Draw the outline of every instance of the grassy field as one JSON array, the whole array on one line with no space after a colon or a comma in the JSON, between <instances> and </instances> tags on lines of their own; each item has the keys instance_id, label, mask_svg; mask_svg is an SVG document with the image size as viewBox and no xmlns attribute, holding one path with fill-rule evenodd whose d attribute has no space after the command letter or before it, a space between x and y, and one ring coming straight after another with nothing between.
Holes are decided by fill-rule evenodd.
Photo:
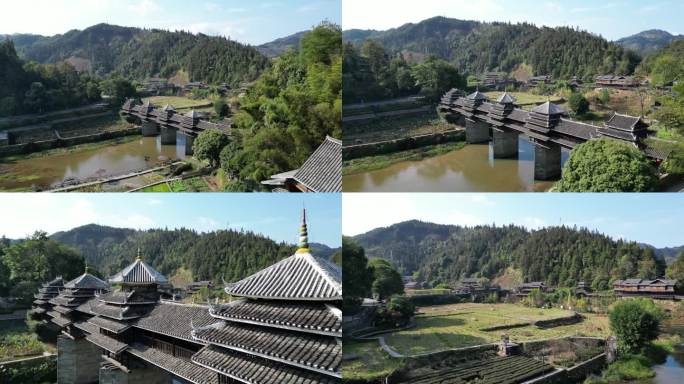
<instances>
[{"instance_id":1,"label":"grassy field","mask_svg":"<svg viewBox=\"0 0 684 384\"><path fill-rule=\"evenodd\" d=\"M532 106L538 104L543 103L549 100L554 103L557 103L563 99L559 96L550 96L538 95L527 92L509 92L515 99L517 104L521 106ZM485 93L489 99L494 101L498 99L503 93L498 91L493 91Z\"/></svg>"},{"instance_id":2,"label":"grassy field","mask_svg":"<svg viewBox=\"0 0 684 384\"><path fill-rule=\"evenodd\" d=\"M396 152L388 154L375 156L371 156L349 160L343 163L343 175L348 175L376 170L385 168L395 163L405 161L419 161L425 158L440 155L463 148L466 145L465 142L455 142L453 143L441 144L423 147L405 151Z\"/></svg>"},{"instance_id":3,"label":"grassy field","mask_svg":"<svg viewBox=\"0 0 684 384\"><path fill-rule=\"evenodd\" d=\"M384 377L403 366L403 360L391 358L382 349L377 341L362 341L344 340L344 358L355 357L352 359L344 362L342 366L342 374L345 379L354 380L366 380L370 381Z\"/></svg>"},{"instance_id":4,"label":"grassy field","mask_svg":"<svg viewBox=\"0 0 684 384\"><path fill-rule=\"evenodd\" d=\"M368 143L391 140L400 138L411 137L426 134L454 130L453 126L439 119L436 113L376 121L360 125L352 125L344 127L344 136L343 141L344 145L349 145L363 143Z\"/></svg>"},{"instance_id":5,"label":"grassy field","mask_svg":"<svg viewBox=\"0 0 684 384\"><path fill-rule=\"evenodd\" d=\"M148 100L152 103L157 106L164 106L167 104L171 105L177 110L189 109L193 107L201 106L205 106L211 103L211 101L207 99L194 100L186 97L176 96L153 96L143 99L146 101Z\"/></svg>"},{"instance_id":6,"label":"grassy field","mask_svg":"<svg viewBox=\"0 0 684 384\"><path fill-rule=\"evenodd\" d=\"M55 349L45 344L40 341L35 333L30 332L28 328L24 322L14 321L2 321L0 327L0 362L28 356L32 356L39 355L47 351L52 351Z\"/></svg>"},{"instance_id":7,"label":"grassy field","mask_svg":"<svg viewBox=\"0 0 684 384\"><path fill-rule=\"evenodd\" d=\"M556 309L547 309L529 308L513 304L467 304L444 305L418 308L420 313L416 318L417 327L385 336L387 344L401 354L414 354L468 346L499 341L501 333L506 332L513 341L525 341L577 335L590 336L607 336L609 331L606 316L586 315L585 321L575 324L543 329L527 324L539 320L547 320L571 315L572 312ZM487 331L483 329L498 326L512 326L516 328Z\"/></svg>"}]
</instances>

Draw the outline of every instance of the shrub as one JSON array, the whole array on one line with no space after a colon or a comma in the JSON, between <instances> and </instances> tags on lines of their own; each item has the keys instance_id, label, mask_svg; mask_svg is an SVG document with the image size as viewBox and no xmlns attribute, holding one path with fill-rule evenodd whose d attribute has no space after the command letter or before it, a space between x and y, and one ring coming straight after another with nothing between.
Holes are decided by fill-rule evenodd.
<instances>
[{"instance_id":1,"label":"shrub","mask_svg":"<svg viewBox=\"0 0 684 384\"><path fill-rule=\"evenodd\" d=\"M557 185L558 190L562 192L645 192L654 190L658 179L655 168L644 154L637 149L627 144L611 140L591 140L576 147L572 152L564 167L562 178Z\"/></svg>"},{"instance_id":2,"label":"shrub","mask_svg":"<svg viewBox=\"0 0 684 384\"><path fill-rule=\"evenodd\" d=\"M589 111L589 103L586 99L581 93L577 92L573 92L569 98L569 105L573 112L577 115L583 115Z\"/></svg>"},{"instance_id":3,"label":"shrub","mask_svg":"<svg viewBox=\"0 0 684 384\"><path fill-rule=\"evenodd\" d=\"M611 329L617 337L618 349L624 353L635 353L640 351L651 341L658 337L660 321L663 316L662 310L654 304L651 300L643 299L619 301L609 313L609 322Z\"/></svg>"}]
</instances>

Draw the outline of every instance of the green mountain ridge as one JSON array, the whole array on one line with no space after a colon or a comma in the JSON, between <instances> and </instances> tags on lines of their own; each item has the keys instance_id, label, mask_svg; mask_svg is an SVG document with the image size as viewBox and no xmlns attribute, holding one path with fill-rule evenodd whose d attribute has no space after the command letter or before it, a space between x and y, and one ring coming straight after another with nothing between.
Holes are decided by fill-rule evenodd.
<instances>
[{"instance_id":1,"label":"green mountain ridge","mask_svg":"<svg viewBox=\"0 0 684 384\"><path fill-rule=\"evenodd\" d=\"M169 277L180 267L191 270L194 280L235 281L266 267L293 254L296 249L295 245L275 241L262 235L247 231L225 230L203 233L187 229L161 229L139 230L103 226L95 224L89 224L66 231L54 233L49 237L77 249L85 258L88 264L107 276L114 274L134 260L139 248L142 258ZM324 244L310 243L312 254L324 258L329 258L340 248L331 248Z\"/></svg>"},{"instance_id":2,"label":"green mountain ridge","mask_svg":"<svg viewBox=\"0 0 684 384\"><path fill-rule=\"evenodd\" d=\"M23 35L5 35L4 39L8 38L12 39L21 58L42 63L55 63L74 58L87 61L93 73L99 76L105 76L111 73L118 73L128 78L142 80L152 77L172 77L180 71L187 71L190 81L202 81L210 83L226 82L236 87L242 82L254 80L269 64L269 59L253 47L224 38L180 31L173 32L155 29L143 29L105 24L98 24L82 30L72 30L60 35L51 36Z\"/></svg>"},{"instance_id":3,"label":"green mountain ridge","mask_svg":"<svg viewBox=\"0 0 684 384\"><path fill-rule=\"evenodd\" d=\"M666 264L654 249L634 242L613 239L596 231L561 226L532 230L512 225L502 227L488 226L467 227L429 223L414 220L376 229L353 237L364 248L369 258L383 258L392 262L403 275L413 275L419 281L434 286L441 283L453 285L462 278L474 276L492 279L503 275L509 267L519 269L526 281L543 281L552 286L573 286L579 281L586 281L596 289L608 289L612 280L628 278L655 278L663 275Z\"/></svg>"},{"instance_id":4,"label":"green mountain ridge","mask_svg":"<svg viewBox=\"0 0 684 384\"><path fill-rule=\"evenodd\" d=\"M684 35L674 35L666 31L655 29L651 29L626 37L616 40L615 43L632 50L644 56L655 52L676 41L684 39Z\"/></svg>"},{"instance_id":5,"label":"green mountain ridge","mask_svg":"<svg viewBox=\"0 0 684 384\"><path fill-rule=\"evenodd\" d=\"M569 78L573 76L589 79L598 74L631 74L641 59L637 54L603 38L585 31L566 27L540 27L527 23L480 22L440 17L435 17L416 23L411 23L384 31L354 29L343 32L343 41L358 45L369 39L375 39L394 55L402 53L404 57L420 58L434 55L454 63L460 71L472 74L494 71L512 72L522 64L530 64L536 74L548 74L558 78Z\"/></svg>"},{"instance_id":6,"label":"green mountain ridge","mask_svg":"<svg viewBox=\"0 0 684 384\"><path fill-rule=\"evenodd\" d=\"M270 58L274 58L279 56L287 50L290 49L299 47L301 39L308 31L301 31L285 37L279 38L267 43L262 44L256 47L257 50L266 56Z\"/></svg>"}]
</instances>

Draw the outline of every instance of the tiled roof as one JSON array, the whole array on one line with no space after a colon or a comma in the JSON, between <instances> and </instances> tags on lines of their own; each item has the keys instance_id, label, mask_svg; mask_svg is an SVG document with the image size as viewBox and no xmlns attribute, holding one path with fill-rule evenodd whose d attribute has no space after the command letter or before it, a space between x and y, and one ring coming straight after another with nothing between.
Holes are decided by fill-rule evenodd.
<instances>
[{"instance_id":1,"label":"tiled roof","mask_svg":"<svg viewBox=\"0 0 684 384\"><path fill-rule=\"evenodd\" d=\"M86 336L86 340L114 354L118 354L127 349L128 345L115 339L99 333L92 333Z\"/></svg>"},{"instance_id":2,"label":"tiled roof","mask_svg":"<svg viewBox=\"0 0 684 384\"><path fill-rule=\"evenodd\" d=\"M126 283L149 284L154 284L167 283L168 281L166 277L145 262L138 258L134 262L112 277L108 280L113 283Z\"/></svg>"},{"instance_id":3,"label":"tiled roof","mask_svg":"<svg viewBox=\"0 0 684 384\"><path fill-rule=\"evenodd\" d=\"M556 131L567 135L584 139L588 140L596 136L597 129L598 127L589 124L583 123L561 118L558 123L554 129Z\"/></svg>"},{"instance_id":4,"label":"tiled roof","mask_svg":"<svg viewBox=\"0 0 684 384\"><path fill-rule=\"evenodd\" d=\"M130 328L130 324L117 321L105 318L98 316L88 319L88 323L92 324L99 327L118 334Z\"/></svg>"},{"instance_id":5,"label":"tiled roof","mask_svg":"<svg viewBox=\"0 0 684 384\"><path fill-rule=\"evenodd\" d=\"M86 321L81 321L73 323L74 327L75 327L90 334L95 333L99 333L99 327L93 324Z\"/></svg>"},{"instance_id":6,"label":"tiled roof","mask_svg":"<svg viewBox=\"0 0 684 384\"><path fill-rule=\"evenodd\" d=\"M138 320L134 325L135 327L147 330L153 332L187 340L194 341L191 335L192 330L192 326L201 327L218 321L209 314L208 307L197 305L179 304L167 302L161 302L152 309L150 313Z\"/></svg>"},{"instance_id":7,"label":"tiled roof","mask_svg":"<svg viewBox=\"0 0 684 384\"><path fill-rule=\"evenodd\" d=\"M135 319L139 317L144 314L146 308L137 306L124 306L126 307L104 304L106 303L96 303L90 305L90 310L93 314L102 316L117 320L130 320Z\"/></svg>"},{"instance_id":8,"label":"tiled roof","mask_svg":"<svg viewBox=\"0 0 684 384\"><path fill-rule=\"evenodd\" d=\"M513 103L516 101L515 100L508 92L504 92L498 99L497 102L501 104L508 104Z\"/></svg>"},{"instance_id":9,"label":"tiled roof","mask_svg":"<svg viewBox=\"0 0 684 384\"><path fill-rule=\"evenodd\" d=\"M271 327L309 332L338 337L342 337L341 316L339 309L321 304L304 304L290 303L278 301L274 302L259 300L238 300L227 304L210 307L210 314L215 317L236 322L255 324Z\"/></svg>"},{"instance_id":10,"label":"tiled roof","mask_svg":"<svg viewBox=\"0 0 684 384\"><path fill-rule=\"evenodd\" d=\"M564 114L567 112L561 108L555 104L554 104L549 101L546 102L531 109L531 112L535 112L546 115L559 115Z\"/></svg>"},{"instance_id":11,"label":"tiled roof","mask_svg":"<svg viewBox=\"0 0 684 384\"><path fill-rule=\"evenodd\" d=\"M341 174L342 166L342 142L330 137L326 137L325 141L321 144L296 172L292 178L305 186L309 189L315 192L341 192L342 188L342 178Z\"/></svg>"},{"instance_id":12,"label":"tiled roof","mask_svg":"<svg viewBox=\"0 0 684 384\"><path fill-rule=\"evenodd\" d=\"M207 368L195 364L190 361L176 357L139 343L133 343L127 350L127 352L139 358L170 372L192 383L199 384L218 384L218 373Z\"/></svg>"},{"instance_id":13,"label":"tiled roof","mask_svg":"<svg viewBox=\"0 0 684 384\"><path fill-rule=\"evenodd\" d=\"M296 368L261 358L227 350L214 346L207 346L192 357L192 361L196 363L214 370L237 380L250 384L302 384L306 383L317 384L339 384L339 379L334 377Z\"/></svg>"},{"instance_id":14,"label":"tiled roof","mask_svg":"<svg viewBox=\"0 0 684 384\"><path fill-rule=\"evenodd\" d=\"M69 318L65 317L61 314L55 311L46 312L48 316L52 317L52 322L60 326L61 327L65 327L71 324L72 322Z\"/></svg>"},{"instance_id":15,"label":"tiled roof","mask_svg":"<svg viewBox=\"0 0 684 384\"><path fill-rule=\"evenodd\" d=\"M116 291L108 292L103 294L97 295L99 300L106 303L123 305L128 304L153 304L157 302L157 300L153 300L143 295L136 295L136 290L128 291L124 291L118 290Z\"/></svg>"},{"instance_id":16,"label":"tiled roof","mask_svg":"<svg viewBox=\"0 0 684 384\"><path fill-rule=\"evenodd\" d=\"M226 292L231 295L244 297L283 300L306 300L325 301L342 299L342 275L341 268L327 260L315 257L308 253L297 253L238 282L226 287Z\"/></svg>"},{"instance_id":17,"label":"tiled roof","mask_svg":"<svg viewBox=\"0 0 684 384\"><path fill-rule=\"evenodd\" d=\"M488 100L487 96L478 90L477 91L472 93L467 96L467 99L474 100Z\"/></svg>"},{"instance_id":18,"label":"tiled roof","mask_svg":"<svg viewBox=\"0 0 684 384\"><path fill-rule=\"evenodd\" d=\"M614 127L614 128L626 130L633 131L642 118L637 117L615 113L611 116L611 118L606 122L606 126Z\"/></svg>"},{"instance_id":19,"label":"tiled roof","mask_svg":"<svg viewBox=\"0 0 684 384\"><path fill-rule=\"evenodd\" d=\"M76 307L75 310L82 313L90 314L94 314L91 310L91 306L95 305L99 303L98 299L94 297Z\"/></svg>"},{"instance_id":20,"label":"tiled roof","mask_svg":"<svg viewBox=\"0 0 684 384\"><path fill-rule=\"evenodd\" d=\"M80 276L70 281L63 286L66 288L82 288L98 290L103 290L108 289L108 284L102 280L88 273L85 273Z\"/></svg>"},{"instance_id":21,"label":"tiled roof","mask_svg":"<svg viewBox=\"0 0 684 384\"><path fill-rule=\"evenodd\" d=\"M245 324L222 322L193 330L193 337L204 342L218 345L229 349L256 355L306 369L311 369L326 374L339 375L342 354L341 343L331 337L308 335Z\"/></svg>"}]
</instances>

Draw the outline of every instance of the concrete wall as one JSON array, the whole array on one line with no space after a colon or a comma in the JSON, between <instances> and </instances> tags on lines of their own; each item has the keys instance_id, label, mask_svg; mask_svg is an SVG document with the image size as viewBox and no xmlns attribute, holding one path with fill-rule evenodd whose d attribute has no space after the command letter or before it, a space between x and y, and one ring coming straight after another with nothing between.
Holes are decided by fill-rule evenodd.
<instances>
[{"instance_id":1,"label":"concrete wall","mask_svg":"<svg viewBox=\"0 0 684 384\"><path fill-rule=\"evenodd\" d=\"M346 146L342 149L344 159L349 160L362 157L371 156L395 152L418 148L422 147L450 142L462 141L465 137L464 131L460 129L437 133L404 138L386 141Z\"/></svg>"},{"instance_id":2,"label":"concrete wall","mask_svg":"<svg viewBox=\"0 0 684 384\"><path fill-rule=\"evenodd\" d=\"M84 384L97 382L99 373L102 352L98 347L84 339L78 339L74 340L64 337L59 337L57 341L58 356L57 361L57 384Z\"/></svg>"},{"instance_id":3,"label":"concrete wall","mask_svg":"<svg viewBox=\"0 0 684 384\"><path fill-rule=\"evenodd\" d=\"M6 146L0 146L0 157L32 153L62 147L67 147L82 144L107 140L120 137L139 134L141 130L137 127L123 130L102 132L92 135L87 135L68 138L49 140L23 144L18 144Z\"/></svg>"}]
</instances>

